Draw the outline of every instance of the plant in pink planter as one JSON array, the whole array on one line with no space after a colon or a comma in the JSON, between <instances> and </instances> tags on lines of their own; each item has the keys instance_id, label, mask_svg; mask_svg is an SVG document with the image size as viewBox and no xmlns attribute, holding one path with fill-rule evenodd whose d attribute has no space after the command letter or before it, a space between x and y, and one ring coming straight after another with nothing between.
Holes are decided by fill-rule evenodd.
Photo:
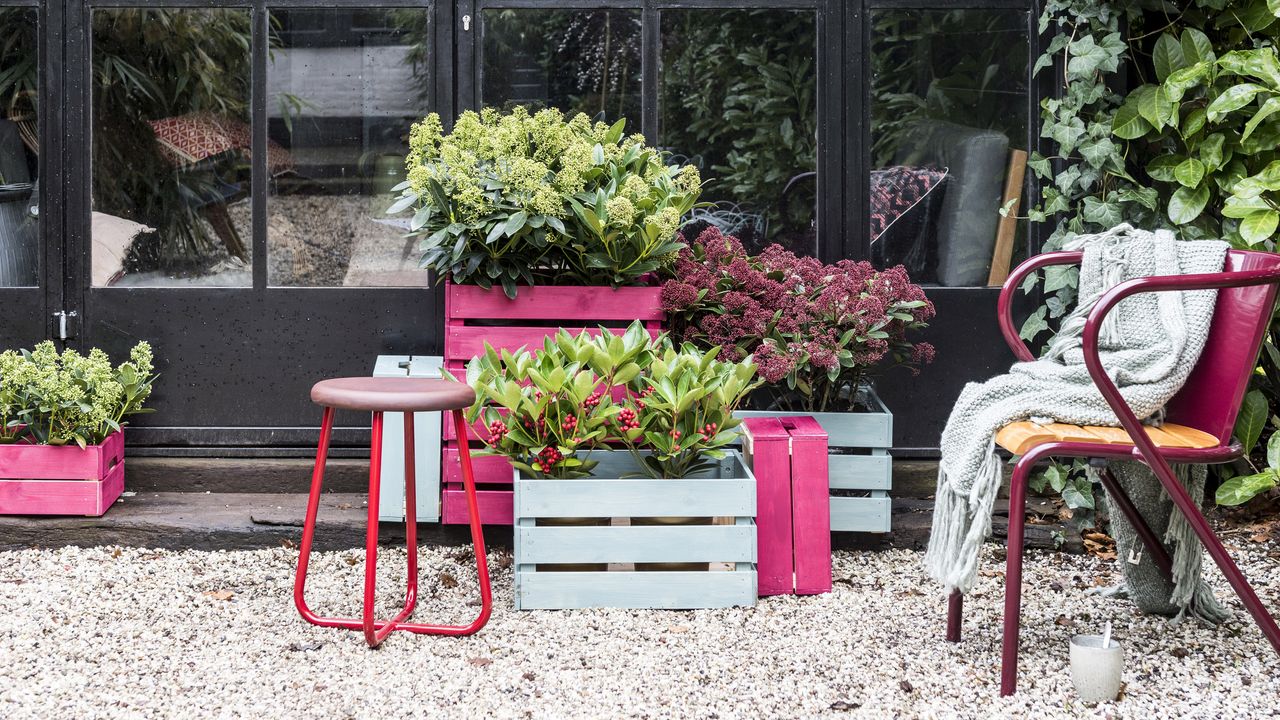
<instances>
[{"instance_id":1,"label":"plant in pink planter","mask_svg":"<svg viewBox=\"0 0 1280 720\"><path fill-rule=\"evenodd\" d=\"M114 367L105 352L94 348L86 357L71 349L58 354L52 342L43 342L31 350L0 352L0 469L0 514L68 514L101 515L123 490L123 428L129 415L142 413L154 379L150 346L143 341L132 349L129 360Z\"/></svg>"}]
</instances>

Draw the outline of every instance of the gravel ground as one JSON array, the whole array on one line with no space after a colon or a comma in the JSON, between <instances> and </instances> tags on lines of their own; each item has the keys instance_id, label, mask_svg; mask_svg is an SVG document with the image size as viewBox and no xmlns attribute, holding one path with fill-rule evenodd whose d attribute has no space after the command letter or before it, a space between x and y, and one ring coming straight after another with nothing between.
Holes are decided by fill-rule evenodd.
<instances>
[{"instance_id":1,"label":"gravel ground","mask_svg":"<svg viewBox=\"0 0 1280 720\"><path fill-rule=\"evenodd\" d=\"M1001 548L989 546L981 585L968 599L965 641L955 647L942 641L946 601L919 572L920 553L902 550L835 554L835 592L824 596L769 598L754 608L688 612L602 610L516 613L512 610L510 555L492 553L497 604L493 618L477 637L458 639L394 633L379 651L366 650L358 633L312 627L298 617L290 600L296 550L173 552L103 548L0 553L0 718L144 718L607 717L680 718L797 717L1026 717L1191 718L1273 717L1280 702L1280 662L1247 617L1216 630L1137 614L1127 602L1085 593L1115 579L1115 565L1091 557L1031 554L1025 580L1020 694L998 699ZM1091 707L1076 702L1066 667L1068 636L1096 630L1109 618L1128 652L1127 685L1122 701ZM424 590L416 617L438 622L466 620L478 601L467 548L435 548L422 551ZM356 613L363 567L358 550L316 555L308 599L318 612ZM1271 608L1280 608L1280 548L1245 541L1236 554ZM382 554L380 593L390 614L406 556L391 549ZM1231 596L1215 569L1211 577L1221 597Z\"/></svg>"}]
</instances>

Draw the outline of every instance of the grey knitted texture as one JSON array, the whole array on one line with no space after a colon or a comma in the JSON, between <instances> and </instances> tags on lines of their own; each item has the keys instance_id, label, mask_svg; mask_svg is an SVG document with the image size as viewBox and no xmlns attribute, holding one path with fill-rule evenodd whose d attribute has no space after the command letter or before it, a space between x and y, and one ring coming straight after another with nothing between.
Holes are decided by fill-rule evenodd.
<instances>
[{"instance_id":1,"label":"grey knitted texture","mask_svg":"<svg viewBox=\"0 0 1280 720\"><path fill-rule=\"evenodd\" d=\"M1080 237L1068 248L1084 250L1079 277L1079 302L1040 360L1013 364L1010 372L985 382L966 384L942 433L940 466L932 532L924 563L929 574L948 589L969 590L976 581L981 544L990 533L992 509L1002 481L1002 464L994 446L995 433L1006 424L1033 419L1083 425L1118 426L1118 420L1091 380L1084 365L1080 339L1088 312L1107 289L1123 281L1141 277L1222 271L1228 244L1211 241L1178 242L1169 231L1149 232L1122 225L1104 233ZM1215 290L1139 294L1113 308L1099 338L1101 361L1123 397L1139 418L1157 416L1186 380L1202 350L1213 315Z\"/></svg>"}]
</instances>

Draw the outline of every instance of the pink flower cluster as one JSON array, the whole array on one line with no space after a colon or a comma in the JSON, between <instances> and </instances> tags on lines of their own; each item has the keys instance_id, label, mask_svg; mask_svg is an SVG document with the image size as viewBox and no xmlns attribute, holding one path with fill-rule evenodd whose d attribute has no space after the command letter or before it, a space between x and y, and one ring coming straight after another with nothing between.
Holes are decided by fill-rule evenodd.
<instances>
[{"instance_id":1,"label":"pink flower cluster","mask_svg":"<svg viewBox=\"0 0 1280 720\"><path fill-rule=\"evenodd\" d=\"M799 256L774 244L755 257L748 254L739 240L710 227L681 252L671 280L662 287L662 307L674 321L677 337L709 347L720 346L722 359L737 361L752 353L762 378L775 384L785 381L809 395L820 385L856 386L871 368L887 360L913 368L932 361L935 349L927 343L914 343L907 332L925 327L936 311L930 301L901 266L879 271L866 261L843 260L827 266L816 258Z\"/></svg>"}]
</instances>

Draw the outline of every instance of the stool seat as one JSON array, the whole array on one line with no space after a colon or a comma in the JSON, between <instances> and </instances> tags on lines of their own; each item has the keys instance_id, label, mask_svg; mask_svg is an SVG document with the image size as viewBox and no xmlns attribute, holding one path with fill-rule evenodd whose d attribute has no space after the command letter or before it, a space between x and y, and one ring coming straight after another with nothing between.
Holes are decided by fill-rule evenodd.
<instances>
[{"instance_id":1,"label":"stool seat","mask_svg":"<svg viewBox=\"0 0 1280 720\"><path fill-rule=\"evenodd\" d=\"M315 384L310 392L312 401L322 406L348 410L386 412L417 412L465 409L474 404L476 396L472 388L465 384L450 380L427 378L384 377L348 377L323 380Z\"/></svg>"}]
</instances>

